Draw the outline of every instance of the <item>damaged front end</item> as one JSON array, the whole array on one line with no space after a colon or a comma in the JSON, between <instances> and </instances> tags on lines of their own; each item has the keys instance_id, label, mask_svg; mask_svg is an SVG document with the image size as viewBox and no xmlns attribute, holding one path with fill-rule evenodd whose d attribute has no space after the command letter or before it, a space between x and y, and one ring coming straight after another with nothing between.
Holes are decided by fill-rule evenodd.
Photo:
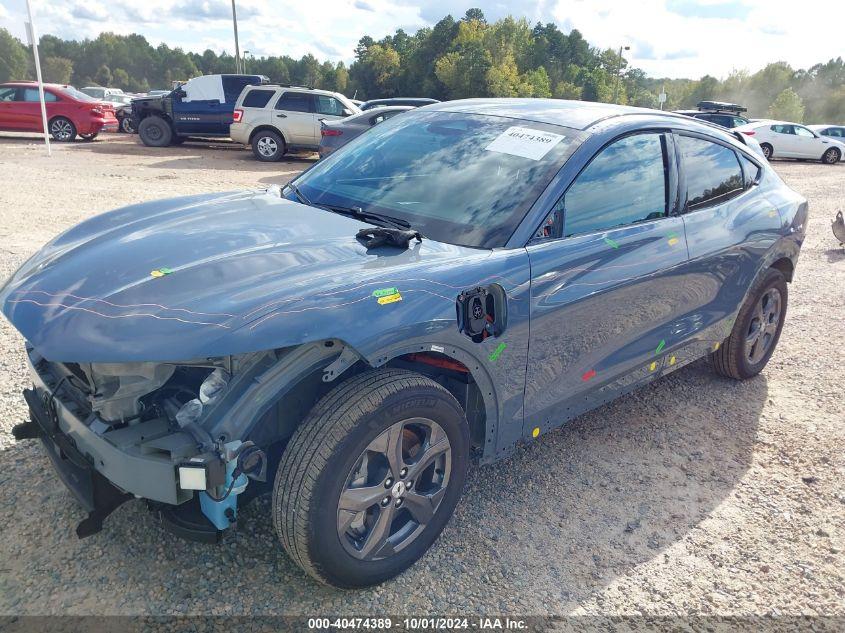
<instances>
[{"instance_id":1,"label":"damaged front end","mask_svg":"<svg viewBox=\"0 0 845 633\"><path fill-rule=\"evenodd\" d=\"M12 429L16 439L40 437L61 478L90 516L76 528L80 538L99 532L105 518L125 501L134 497L145 499L159 512L167 527L181 535L195 540L214 541L237 520L237 497L246 490L250 480L264 481L266 477L266 457L261 449L238 438L214 437L202 426L205 417L225 394L232 378L254 364L256 355L174 363L52 363L28 347L29 366L34 388L23 391L32 419Z\"/></svg>"}]
</instances>

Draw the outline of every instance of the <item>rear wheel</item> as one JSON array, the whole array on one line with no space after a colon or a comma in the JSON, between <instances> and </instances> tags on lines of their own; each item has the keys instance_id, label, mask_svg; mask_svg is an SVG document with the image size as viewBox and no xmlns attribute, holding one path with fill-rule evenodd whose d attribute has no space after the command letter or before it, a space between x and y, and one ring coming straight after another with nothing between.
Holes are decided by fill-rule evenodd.
<instances>
[{"instance_id":1,"label":"rear wheel","mask_svg":"<svg viewBox=\"0 0 845 633\"><path fill-rule=\"evenodd\" d=\"M836 148L830 148L826 150L821 159L823 163L832 165L838 163L841 157L840 151Z\"/></svg>"},{"instance_id":2,"label":"rear wheel","mask_svg":"<svg viewBox=\"0 0 845 633\"><path fill-rule=\"evenodd\" d=\"M58 142L69 142L74 140L77 134L75 126L70 120L64 117L55 117L49 124L49 131L53 139Z\"/></svg>"},{"instance_id":3,"label":"rear wheel","mask_svg":"<svg viewBox=\"0 0 845 633\"><path fill-rule=\"evenodd\" d=\"M122 118L120 122L119 127L120 131L129 134L134 133L134 126L132 125L132 121L131 117L127 116Z\"/></svg>"},{"instance_id":4,"label":"rear wheel","mask_svg":"<svg viewBox=\"0 0 845 633\"><path fill-rule=\"evenodd\" d=\"M345 382L321 399L293 436L284 453L276 476L273 503L274 522L287 554L316 580L342 587L359 587L379 583L400 573L416 561L434 542L453 512L463 488L469 453L469 431L462 408L447 390L427 377L409 371L389 369L366 372Z\"/></svg>"},{"instance_id":5,"label":"rear wheel","mask_svg":"<svg viewBox=\"0 0 845 633\"><path fill-rule=\"evenodd\" d=\"M761 281L754 286L739 313L730 335L726 341L711 355L715 370L721 375L741 380L756 376L765 367L776 347L784 324L787 306L788 294L786 281L782 273L775 269L770 269Z\"/></svg>"},{"instance_id":6,"label":"rear wheel","mask_svg":"<svg viewBox=\"0 0 845 633\"><path fill-rule=\"evenodd\" d=\"M766 159L769 160L772 158L773 152L773 148L770 144L766 143L762 143L761 148Z\"/></svg>"},{"instance_id":7,"label":"rear wheel","mask_svg":"<svg viewBox=\"0 0 845 633\"><path fill-rule=\"evenodd\" d=\"M138 130L139 136L141 140L145 145L155 147L164 147L170 145L172 138L172 130L168 122L157 116L150 116L145 118L140 122Z\"/></svg>"},{"instance_id":8,"label":"rear wheel","mask_svg":"<svg viewBox=\"0 0 845 633\"><path fill-rule=\"evenodd\" d=\"M252 140L252 147L253 153L257 159L266 162L272 162L280 160L286 151L284 139L278 133L268 130L256 132Z\"/></svg>"}]
</instances>

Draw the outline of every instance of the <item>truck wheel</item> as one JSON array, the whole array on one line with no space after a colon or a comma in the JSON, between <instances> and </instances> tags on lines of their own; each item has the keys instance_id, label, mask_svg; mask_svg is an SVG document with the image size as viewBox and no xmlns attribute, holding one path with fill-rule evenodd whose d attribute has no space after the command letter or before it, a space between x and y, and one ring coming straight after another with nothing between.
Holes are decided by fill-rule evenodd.
<instances>
[{"instance_id":1,"label":"truck wheel","mask_svg":"<svg viewBox=\"0 0 845 633\"><path fill-rule=\"evenodd\" d=\"M138 126L138 131L140 139L145 145L153 147L164 147L170 145L173 134L169 123L160 117L156 116L150 116L143 119Z\"/></svg>"},{"instance_id":2,"label":"truck wheel","mask_svg":"<svg viewBox=\"0 0 845 633\"><path fill-rule=\"evenodd\" d=\"M64 117L58 116L49 122L49 131L53 139L57 142L69 142L74 140L77 134L76 128L72 121Z\"/></svg>"},{"instance_id":3,"label":"truck wheel","mask_svg":"<svg viewBox=\"0 0 845 633\"><path fill-rule=\"evenodd\" d=\"M470 445L468 427L462 407L446 389L427 377L406 370L384 369L359 374L338 386L319 401L294 434L284 452L275 480L273 499L273 520L285 550L300 567L320 582L348 588L375 584L397 575L419 559L439 535L457 505L465 479Z\"/></svg>"},{"instance_id":4,"label":"truck wheel","mask_svg":"<svg viewBox=\"0 0 845 633\"><path fill-rule=\"evenodd\" d=\"M716 372L724 376L740 380L748 379L760 373L772 355L778 342L786 316L788 293L786 281L782 273L775 269L770 269L763 278L753 288L739 312L730 335L711 355Z\"/></svg>"},{"instance_id":5,"label":"truck wheel","mask_svg":"<svg viewBox=\"0 0 845 633\"><path fill-rule=\"evenodd\" d=\"M286 151L284 139L275 132L267 130L256 133L252 140L252 149L255 156L258 160L266 162L272 162L280 160Z\"/></svg>"}]
</instances>

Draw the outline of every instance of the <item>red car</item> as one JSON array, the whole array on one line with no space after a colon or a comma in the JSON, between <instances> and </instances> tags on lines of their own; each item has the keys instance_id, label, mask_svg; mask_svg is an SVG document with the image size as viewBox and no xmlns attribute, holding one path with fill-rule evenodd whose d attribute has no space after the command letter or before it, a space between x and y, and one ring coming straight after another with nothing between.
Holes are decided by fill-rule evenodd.
<instances>
[{"instance_id":1,"label":"red car","mask_svg":"<svg viewBox=\"0 0 845 633\"><path fill-rule=\"evenodd\" d=\"M49 131L54 140L61 142L73 141L78 134L83 140L92 140L102 131L116 131L118 124L113 107L109 104L101 102L67 85L45 84L44 91ZM38 86L37 82L8 82L0 85L0 131L43 132Z\"/></svg>"}]
</instances>

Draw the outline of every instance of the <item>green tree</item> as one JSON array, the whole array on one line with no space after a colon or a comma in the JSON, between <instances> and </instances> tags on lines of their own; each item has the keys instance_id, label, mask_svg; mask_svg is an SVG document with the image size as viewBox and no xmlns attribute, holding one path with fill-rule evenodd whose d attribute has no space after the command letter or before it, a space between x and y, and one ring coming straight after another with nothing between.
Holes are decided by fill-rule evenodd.
<instances>
[{"instance_id":1,"label":"green tree","mask_svg":"<svg viewBox=\"0 0 845 633\"><path fill-rule=\"evenodd\" d=\"M124 90L128 90L129 88L130 81L128 73L122 68L116 68L112 74L112 84L115 86Z\"/></svg>"},{"instance_id":2,"label":"green tree","mask_svg":"<svg viewBox=\"0 0 845 633\"><path fill-rule=\"evenodd\" d=\"M94 76L94 81L97 85L107 87L111 85L112 81L112 74L108 66L102 63Z\"/></svg>"},{"instance_id":3,"label":"green tree","mask_svg":"<svg viewBox=\"0 0 845 633\"><path fill-rule=\"evenodd\" d=\"M805 107L801 98L793 89L787 88L780 93L772 103L767 112L768 117L775 119L795 122L799 123L803 121Z\"/></svg>"},{"instance_id":4,"label":"green tree","mask_svg":"<svg viewBox=\"0 0 845 633\"><path fill-rule=\"evenodd\" d=\"M70 82L73 71L73 66L71 60L60 57L45 57L41 63L42 74L44 81L52 83L66 84Z\"/></svg>"},{"instance_id":5,"label":"green tree","mask_svg":"<svg viewBox=\"0 0 845 633\"><path fill-rule=\"evenodd\" d=\"M28 56L25 47L21 42L11 35L9 31L4 28L0 28L0 82L27 79L31 77L28 66Z\"/></svg>"}]
</instances>

